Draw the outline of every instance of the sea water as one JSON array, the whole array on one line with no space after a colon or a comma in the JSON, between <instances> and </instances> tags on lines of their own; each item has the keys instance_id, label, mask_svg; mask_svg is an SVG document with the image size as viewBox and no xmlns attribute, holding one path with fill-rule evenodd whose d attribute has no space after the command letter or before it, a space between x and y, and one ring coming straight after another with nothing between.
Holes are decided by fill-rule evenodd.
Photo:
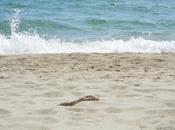
<instances>
[{"instance_id":1,"label":"sea water","mask_svg":"<svg viewBox=\"0 0 175 130\"><path fill-rule=\"evenodd\" d=\"M94 52L101 53L119 53L123 52L140 53L150 53L175 52L175 0L71 0L6 0L0 0L0 54L19 54L52 53L75 53L73 52L90 53Z\"/></svg>"}]
</instances>

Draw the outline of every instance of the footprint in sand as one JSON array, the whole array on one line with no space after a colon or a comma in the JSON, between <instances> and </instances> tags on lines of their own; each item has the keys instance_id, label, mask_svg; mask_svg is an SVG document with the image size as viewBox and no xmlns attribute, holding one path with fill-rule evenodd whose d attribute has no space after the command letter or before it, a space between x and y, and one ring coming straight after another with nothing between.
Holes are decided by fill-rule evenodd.
<instances>
[{"instance_id":1,"label":"footprint in sand","mask_svg":"<svg viewBox=\"0 0 175 130\"><path fill-rule=\"evenodd\" d=\"M10 124L12 125L8 125L3 128L5 130L51 130L49 128L42 125L41 127L41 125L33 124Z\"/></svg>"},{"instance_id":2,"label":"footprint in sand","mask_svg":"<svg viewBox=\"0 0 175 130\"><path fill-rule=\"evenodd\" d=\"M60 92L56 92L55 91L51 92L47 92L43 94L39 95L36 96L45 97L63 97L64 95L64 94Z\"/></svg>"},{"instance_id":3,"label":"footprint in sand","mask_svg":"<svg viewBox=\"0 0 175 130\"><path fill-rule=\"evenodd\" d=\"M169 107L175 108L175 102L166 102L165 105Z\"/></svg>"},{"instance_id":4,"label":"footprint in sand","mask_svg":"<svg viewBox=\"0 0 175 130\"><path fill-rule=\"evenodd\" d=\"M81 108L75 107L71 107L73 108L69 108L67 109L73 112L83 112L85 111Z\"/></svg>"},{"instance_id":5,"label":"footprint in sand","mask_svg":"<svg viewBox=\"0 0 175 130\"><path fill-rule=\"evenodd\" d=\"M164 114L162 115L166 115L170 116L175 117L175 109L168 109L164 110L160 113Z\"/></svg>"},{"instance_id":6,"label":"footprint in sand","mask_svg":"<svg viewBox=\"0 0 175 130\"><path fill-rule=\"evenodd\" d=\"M4 117L5 115L5 117L10 115L10 112L8 110L0 108L0 117Z\"/></svg>"},{"instance_id":7,"label":"footprint in sand","mask_svg":"<svg viewBox=\"0 0 175 130\"><path fill-rule=\"evenodd\" d=\"M84 93L80 92L72 91L74 92L70 92L75 96L79 96L84 95L82 94Z\"/></svg>"},{"instance_id":8,"label":"footprint in sand","mask_svg":"<svg viewBox=\"0 0 175 130\"><path fill-rule=\"evenodd\" d=\"M122 110L118 108L114 107L109 107L105 109L105 112L110 113L120 113Z\"/></svg>"},{"instance_id":9,"label":"footprint in sand","mask_svg":"<svg viewBox=\"0 0 175 130\"><path fill-rule=\"evenodd\" d=\"M65 86L64 89L67 90L72 90L77 88L77 86Z\"/></svg>"},{"instance_id":10,"label":"footprint in sand","mask_svg":"<svg viewBox=\"0 0 175 130\"><path fill-rule=\"evenodd\" d=\"M49 114L53 115L57 114L57 111L56 111L52 109L41 109L36 111L38 112L36 113L43 115Z\"/></svg>"},{"instance_id":11,"label":"footprint in sand","mask_svg":"<svg viewBox=\"0 0 175 130\"><path fill-rule=\"evenodd\" d=\"M88 113L97 113L99 111L97 109L93 108L88 108L84 110Z\"/></svg>"}]
</instances>

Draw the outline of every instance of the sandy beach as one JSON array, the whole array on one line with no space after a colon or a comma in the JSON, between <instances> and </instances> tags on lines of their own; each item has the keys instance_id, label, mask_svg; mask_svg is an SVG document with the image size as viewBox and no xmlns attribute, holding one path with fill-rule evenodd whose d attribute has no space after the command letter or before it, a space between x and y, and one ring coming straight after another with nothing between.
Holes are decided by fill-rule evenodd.
<instances>
[{"instance_id":1,"label":"sandy beach","mask_svg":"<svg viewBox=\"0 0 175 130\"><path fill-rule=\"evenodd\" d=\"M175 54L47 54L43 55L18 55L0 56L0 130L175 130ZM60 103L72 101L88 95L92 95L100 99L99 101L82 102L74 106L59 106Z\"/></svg>"}]
</instances>

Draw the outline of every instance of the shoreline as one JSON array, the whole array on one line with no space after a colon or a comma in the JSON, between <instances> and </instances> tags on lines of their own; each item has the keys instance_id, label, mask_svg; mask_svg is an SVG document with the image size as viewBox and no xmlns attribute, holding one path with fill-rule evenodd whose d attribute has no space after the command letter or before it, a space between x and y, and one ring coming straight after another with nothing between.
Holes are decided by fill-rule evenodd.
<instances>
[{"instance_id":1,"label":"shoreline","mask_svg":"<svg viewBox=\"0 0 175 130\"><path fill-rule=\"evenodd\" d=\"M88 130L90 129L95 130L105 130L107 129L114 130L118 129L127 130L135 129L133 130L146 130L169 129L167 128L175 129L175 53L155 54L143 53L139 54L133 53L93 53L89 54L75 53L69 54L36 54L14 55L0 55L0 124L0 130L7 130L11 129L16 130L22 129L23 130L53 130L57 129ZM98 102L83 102L74 106L69 107L59 106L60 102L61 103L78 99L88 95L93 95L100 99Z\"/></svg>"}]
</instances>

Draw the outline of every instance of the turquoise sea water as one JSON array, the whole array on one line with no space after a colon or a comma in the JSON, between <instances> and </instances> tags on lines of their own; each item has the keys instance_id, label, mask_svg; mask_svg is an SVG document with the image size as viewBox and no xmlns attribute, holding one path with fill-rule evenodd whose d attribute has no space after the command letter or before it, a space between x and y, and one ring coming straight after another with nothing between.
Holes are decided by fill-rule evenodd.
<instances>
[{"instance_id":1,"label":"turquoise sea water","mask_svg":"<svg viewBox=\"0 0 175 130\"><path fill-rule=\"evenodd\" d=\"M101 0L72 0L74 1L66 0L32 0L28 1L24 0L0 0L0 54L17 53L44 53L77 52L159 52L175 52L175 0Z\"/></svg>"}]
</instances>

